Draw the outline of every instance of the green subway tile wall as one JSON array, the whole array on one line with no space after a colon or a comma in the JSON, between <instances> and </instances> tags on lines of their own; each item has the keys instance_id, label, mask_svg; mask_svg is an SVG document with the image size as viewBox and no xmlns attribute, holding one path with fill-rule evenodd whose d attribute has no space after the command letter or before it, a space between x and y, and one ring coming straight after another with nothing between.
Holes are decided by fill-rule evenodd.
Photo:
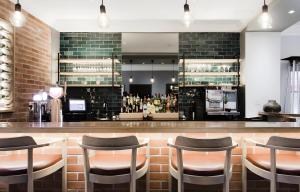
<instances>
[{"instance_id":1,"label":"green subway tile wall","mask_svg":"<svg viewBox=\"0 0 300 192\"><path fill-rule=\"evenodd\" d=\"M109 58L114 54L121 60L122 50L121 51L122 33L95 33L85 32L81 33L75 32L64 32L60 34L60 51L62 58L71 58L86 59Z\"/></svg>"},{"instance_id":2,"label":"green subway tile wall","mask_svg":"<svg viewBox=\"0 0 300 192\"><path fill-rule=\"evenodd\" d=\"M112 58L112 54L121 61L122 57L122 48L121 50L122 37L122 33L101 33L79 32L62 32L60 35L60 49L61 59L103 59ZM85 85L85 87L69 87L69 97L79 98L78 97L77 93L81 93L78 95L85 95L80 92L89 93L93 93L93 99L85 97L87 103L89 107L89 112L96 114L106 100L108 106L109 116L120 112L121 106L121 88L119 87L112 88L104 87L88 87L91 86L95 86L112 85L112 75L108 74L106 75L73 76L61 75L60 78L60 83L62 84L66 81L68 85ZM60 72L74 72L74 68L78 68L78 64L60 63ZM116 85L121 85L122 82L121 63L115 64L115 71L120 75L116 75L114 80ZM79 66L81 67L93 69L101 67L94 64L87 64L87 67L83 66Z\"/></svg>"},{"instance_id":3,"label":"green subway tile wall","mask_svg":"<svg viewBox=\"0 0 300 192\"><path fill-rule=\"evenodd\" d=\"M121 61L122 55L121 45L122 41L122 33L94 33L88 32L61 32L60 35L60 49L61 59L95 59L112 58L112 54ZM112 77L96 76L87 77L79 76L60 76L60 82L62 85L65 80L69 85L76 84L82 84L82 82L91 85L96 85L98 81L103 85L107 85L112 84ZM121 64L115 64L115 72L117 72L121 75L115 77L115 84L119 85L122 83L121 68ZM60 72L71 72L74 67L74 64L70 64L60 63Z\"/></svg>"},{"instance_id":4,"label":"green subway tile wall","mask_svg":"<svg viewBox=\"0 0 300 192\"><path fill-rule=\"evenodd\" d=\"M181 57L184 54L186 58L193 59L231 59L235 58L240 55L240 33L215 33L202 32L198 33L179 33L179 53Z\"/></svg>"},{"instance_id":5,"label":"green subway tile wall","mask_svg":"<svg viewBox=\"0 0 300 192\"><path fill-rule=\"evenodd\" d=\"M186 59L233 59L237 58L240 54L240 33L223 33L218 32L214 33L202 32L197 33L179 33L179 56L181 57L184 55ZM200 101L205 100L205 91L206 87L200 87L193 87L195 88L187 87L181 87L179 91L179 105L180 111L184 111L185 114L188 119L191 119L191 111L196 110L196 119L201 120L203 119L204 109L199 109L199 106L203 106ZM185 82L187 86L191 85L212 84L217 85L230 83L234 85L238 84L238 78L236 75L230 76L186 76ZM232 65L228 71L232 72L237 72L239 67L235 64L232 64ZM212 68L208 71L213 72L217 72L221 70L212 66ZM192 101L196 101L196 109L193 110ZM179 76L179 83L182 84L183 82L183 78ZM181 65L179 65L179 71L182 72L183 70ZM190 73L190 69L186 68L186 71ZM195 95L192 99L190 95Z\"/></svg>"}]
</instances>

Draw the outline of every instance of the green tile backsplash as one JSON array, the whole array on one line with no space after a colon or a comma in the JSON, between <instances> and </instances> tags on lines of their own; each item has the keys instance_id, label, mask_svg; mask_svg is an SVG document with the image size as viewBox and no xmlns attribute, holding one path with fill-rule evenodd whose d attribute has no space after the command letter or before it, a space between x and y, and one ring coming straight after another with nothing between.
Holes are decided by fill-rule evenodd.
<instances>
[{"instance_id":1,"label":"green tile backsplash","mask_svg":"<svg viewBox=\"0 0 300 192\"><path fill-rule=\"evenodd\" d=\"M179 53L181 57L184 54L186 58L193 59L231 59L235 58L240 55L240 33L223 33L215 32L217 33L202 32L197 33L179 33Z\"/></svg>"},{"instance_id":2,"label":"green tile backsplash","mask_svg":"<svg viewBox=\"0 0 300 192\"><path fill-rule=\"evenodd\" d=\"M121 45L122 43L122 33L101 33L79 32L62 32L60 35L60 49L61 59L95 59L112 58L112 54L121 61L122 55ZM108 85L112 83L112 76L66 76L60 75L60 81L61 83L65 81L70 85L76 85L80 84L95 85L99 84L102 85ZM70 64L60 63L60 72L74 72L73 69L75 66L74 64ZM115 78L115 84L122 84L121 69L121 64L115 64L115 71L121 75Z\"/></svg>"},{"instance_id":3,"label":"green tile backsplash","mask_svg":"<svg viewBox=\"0 0 300 192\"><path fill-rule=\"evenodd\" d=\"M121 51L122 33L105 33L75 32L62 32L60 35L60 51L62 58L70 58L87 59L108 58L112 56L112 54L116 55L121 60L122 49Z\"/></svg>"}]
</instances>

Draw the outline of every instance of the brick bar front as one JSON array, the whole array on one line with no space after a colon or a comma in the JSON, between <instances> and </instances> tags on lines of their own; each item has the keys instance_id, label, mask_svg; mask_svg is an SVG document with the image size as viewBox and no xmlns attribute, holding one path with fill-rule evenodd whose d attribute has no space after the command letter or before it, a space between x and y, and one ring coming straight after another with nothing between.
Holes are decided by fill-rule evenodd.
<instances>
[{"instance_id":1,"label":"brick bar front","mask_svg":"<svg viewBox=\"0 0 300 192\"><path fill-rule=\"evenodd\" d=\"M221 128L226 125L225 124L217 124L209 131L204 127L191 131L191 128L182 128L180 133L177 129L167 131L163 128L161 133L158 132L157 128L153 127L153 131L146 132L142 131L129 132L125 131L117 132L100 132L94 131L90 133L88 132L91 126L85 129L82 125L77 126L78 131L74 131L76 124L73 124L73 132L67 132L68 128L64 128L63 125L54 128L50 131L49 127L32 125L32 129L28 129L29 125L25 128L23 134L16 130L20 129L13 126L9 129L9 125L5 127L2 124L2 132L0 137L8 137L26 135L30 135L37 139L44 138L49 138L66 137L68 140L68 164L67 166L68 192L84 192L83 159L82 152L78 145L78 143L83 135L87 135L99 137L115 137L133 135L142 138L150 138L150 182L150 187L152 192L161 191L169 191L168 157L169 149L168 151L167 142L169 138L175 139L178 135L197 138L214 138L230 136L241 146L241 143L244 138L262 139L267 140L270 136L277 135L289 137L300 138L298 124L281 124L282 128L278 126L275 128L262 126L260 129L253 128L254 132L247 128L238 127L230 129L227 127ZM233 192L241 191L242 184L241 181L241 148L239 147L233 151L233 156L232 160L233 166L233 174L231 182L230 189ZM46 192L51 191L60 191L61 181L61 173L59 172L35 182L36 191ZM269 191L269 182L262 179L249 172L248 175L248 191ZM96 185L95 191L129 191L129 184L121 184L119 185ZM185 184L185 191L189 191L193 192L200 191L222 191L222 186L201 186ZM279 191L286 192L298 191L298 186L283 184L279 184ZM138 191L145 191L145 187L146 177L139 179L137 185ZM15 185L10 187L11 191L22 191L26 185ZM56 151L56 149L45 149L41 152L51 153ZM252 149L248 151L258 153L262 151L261 149ZM176 191L176 180L173 179L173 187L172 191ZM100 122L94 125L94 127L103 125ZM138 124L143 126L145 124Z\"/></svg>"}]
</instances>

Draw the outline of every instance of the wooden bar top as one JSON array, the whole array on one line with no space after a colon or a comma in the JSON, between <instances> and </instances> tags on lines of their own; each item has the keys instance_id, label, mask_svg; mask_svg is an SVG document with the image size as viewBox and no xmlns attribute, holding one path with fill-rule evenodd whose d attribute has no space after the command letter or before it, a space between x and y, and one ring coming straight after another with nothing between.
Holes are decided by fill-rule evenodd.
<instances>
[{"instance_id":1,"label":"wooden bar top","mask_svg":"<svg viewBox=\"0 0 300 192\"><path fill-rule=\"evenodd\" d=\"M0 133L300 133L300 122L213 122L179 121L108 121L106 122L74 122L52 123L41 123L19 122L0 122Z\"/></svg>"}]
</instances>

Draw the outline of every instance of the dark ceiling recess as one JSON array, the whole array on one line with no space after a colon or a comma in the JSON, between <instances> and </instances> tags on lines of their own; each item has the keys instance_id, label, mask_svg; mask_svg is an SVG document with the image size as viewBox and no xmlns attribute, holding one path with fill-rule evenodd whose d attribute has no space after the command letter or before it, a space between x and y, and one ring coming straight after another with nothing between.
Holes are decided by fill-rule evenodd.
<instances>
[{"instance_id":1,"label":"dark ceiling recess","mask_svg":"<svg viewBox=\"0 0 300 192\"><path fill-rule=\"evenodd\" d=\"M125 64L131 64L129 63L138 64L152 64L152 60L153 60L153 64L169 64L178 63L178 56L176 55L123 55L122 59L122 63Z\"/></svg>"}]
</instances>

